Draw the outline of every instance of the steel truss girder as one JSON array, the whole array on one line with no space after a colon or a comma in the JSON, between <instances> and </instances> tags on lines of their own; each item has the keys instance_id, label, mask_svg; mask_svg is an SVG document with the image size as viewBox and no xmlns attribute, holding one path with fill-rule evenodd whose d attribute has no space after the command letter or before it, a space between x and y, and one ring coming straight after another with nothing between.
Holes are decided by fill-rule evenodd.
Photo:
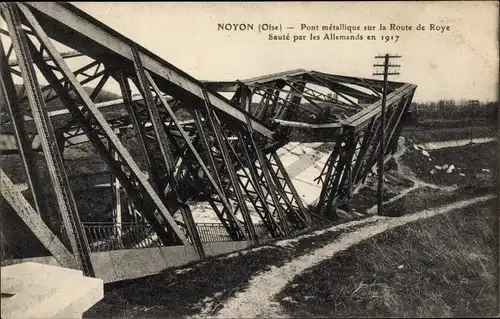
<instances>
[{"instance_id":1,"label":"steel truss girder","mask_svg":"<svg viewBox=\"0 0 500 319\"><path fill-rule=\"evenodd\" d=\"M334 149L326 163L318 180L323 183L320 197L315 211L319 214L335 216L333 208L342 204L347 204L352 196L353 188L364 182L368 174L377 161L380 145L379 132L382 128L385 132L384 154L388 156L395 151L403 123L402 119L408 110L416 87L412 85L403 85L392 92L387 100L386 125L381 128L380 104L376 103L348 120L346 125L343 125L342 130L336 142Z\"/></svg>"},{"instance_id":2,"label":"steel truss girder","mask_svg":"<svg viewBox=\"0 0 500 319\"><path fill-rule=\"evenodd\" d=\"M246 106L242 106L242 109L251 111L255 116L265 118L266 110L269 114L269 124L273 125L280 124L278 134L274 138L280 138L290 135L291 127L285 123L299 119L313 119L313 124L327 120L334 121L340 125L350 121L352 122L364 115L376 110L378 101L368 107L363 106L361 111L342 121L337 118L324 117L326 109L316 104L319 102L333 106L350 114L354 111L359 110L359 106L353 106L348 103L339 100L335 101L330 100L322 93L310 88L306 88L304 84L309 83L322 86L347 99L356 99L364 103L372 103L380 98L379 88L381 86L378 80L373 80L332 75L315 71L307 71L301 70L273 77L269 76L262 77L262 81L252 79L234 83L235 91L232 102L236 104L240 101L242 88L247 88L247 91L253 91ZM389 96L395 91L414 86L402 83L390 83ZM258 109L251 108L251 96L264 96ZM370 90L375 94L371 94L346 86L345 84L363 86L366 90ZM300 102L302 99L309 102L314 109L305 108ZM188 104L201 105L194 100L186 100ZM289 96L285 98L279 96L279 92L286 92ZM287 91L281 90L284 85L290 86L291 90ZM218 88L217 83L207 83L211 87ZM105 83L105 75L99 84ZM119 122L111 124L115 127ZM98 92L97 88L94 93Z\"/></svg>"},{"instance_id":3,"label":"steel truss girder","mask_svg":"<svg viewBox=\"0 0 500 319\"><path fill-rule=\"evenodd\" d=\"M69 184L60 152L58 148L53 128L49 118L36 76L30 51L27 40L21 25L19 13L15 4L3 4L1 8L11 34L12 43L21 68L25 86L36 126L40 136L45 157L50 177L57 201L59 210L64 224L65 231L71 247L72 252L75 256L76 266L90 276L94 275L92 264L90 260L88 245L85 234L81 225L76 205Z\"/></svg>"},{"instance_id":4,"label":"steel truss girder","mask_svg":"<svg viewBox=\"0 0 500 319\"><path fill-rule=\"evenodd\" d=\"M212 142L209 141L208 131L203 125L201 112L198 110L194 110L195 122L197 129L201 147L203 151L202 156L206 159L209 164L210 172L215 178L215 180L220 189L224 191L224 185L221 177L219 168L214 157L213 151L214 137L211 138ZM207 199L217 215L226 230L233 240L239 240L245 237L244 230L241 224L237 219L231 206L228 206L219 199L214 198L208 194ZM224 205L222 211L216 206L215 201Z\"/></svg>"},{"instance_id":5,"label":"steel truss girder","mask_svg":"<svg viewBox=\"0 0 500 319\"><path fill-rule=\"evenodd\" d=\"M138 136L139 143L148 164L147 170L153 182L155 189L165 206L174 214L179 209L183 220L185 228L192 242L202 259L205 256L204 251L191 214L189 209L184 206L178 193L178 183L175 173L175 160L167 138L163 121L160 117L158 109L153 97L145 71L142 66L139 55L135 51L134 55L135 76L131 79L138 84L141 93L144 98L144 109L141 110L139 104L132 105L132 100L130 88L127 78L121 72L116 76L120 85L124 102ZM152 130L148 134L142 124L148 122L152 123ZM167 224L168 233L173 233L172 227ZM176 239L172 238L173 240L172 244L176 244Z\"/></svg>"},{"instance_id":6,"label":"steel truss girder","mask_svg":"<svg viewBox=\"0 0 500 319\"><path fill-rule=\"evenodd\" d=\"M264 120L269 118L268 123L273 124L273 120L279 120L278 124L284 121L295 121L299 119L297 115L301 114L303 120L316 122L335 121L340 123L338 119L330 117L325 113L325 107L318 104L328 105L343 110L348 116L352 116L366 108L366 104L372 104L381 99L382 81L334 75L315 71L295 70L246 80L231 82L205 82L211 87L221 92L234 92L232 102L239 102L242 88L246 87L253 91L254 95L263 96L259 107L251 109L253 115ZM332 100L322 92L321 93L307 84L323 87L342 99ZM388 91L390 93L406 84L391 82ZM280 112L291 107L295 110L287 115ZM307 101L313 109L308 108L301 104L301 100ZM285 126L281 126L282 134L288 135L290 130L284 130ZM291 96L298 99L291 104ZM288 97L281 97L280 94L287 93ZM290 86L290 90L285 89L284 86ZM301 92L294 92L298 88ZM328 118L323 117L326 114Z\"/></svg>"},{"instance_id":7,"label":"steel truss girder","mask_svg":"<svg viewBox=\"0 0 500 319\"><path fill-rule=\"evenodd\" d=\"M226 197L223 192L223 191L216 181L203 161L200 155L189 138L187 134L184 130L164 97L163 97L159 88L151 76L147 71L145 76L148 78L149 82L156 94L156 95L163 106L168 112L172 120L175 124L179 131L192 155L194 156L196 164L197 164L203 173L205 177L209 180L210 185L215 192L218 196L219 200L232 218L242 234L243 234L244 238L253 239L246 234L241 224L236 218ZM246 227L252 227L251 225ZM206 100L209 104L208 100Z\"/></svg>"},{"instance_id":8,"label":"steel truss girder","mask_svg":"<svg viewBox=\"0 0 500 319\"><path fill-rule=\"evenodd\" d=\"M102 132L98 127L94 125L92 128L93 131L100 137L105 137L107 136L107 132ZM61 83L70 83L70 82L64 79L56 79ZM221 201L223 202L227 200L223 197L225 196L221 196ZM113 142L111 138L110 145L113 146ZM119 169L115 168L115 172L116 171ZM210 180L210 178L209 174L206 175L208 176ZM217 186L215 186L216 191L217 190ZM57 82L54 80L53 78L53 82ZM94 143L99 143L95 141L94 141ZM116 165L114 166L118 166L120 165ZM137 61L137 59L134 60ZM214 182L212 181L211 181L212 183ZM195 156L196 158L196 153ZM126 185L125 183L124 186Z\"/></svg>"},{"instance_id":9,"label":"steel truss girder","mask_svg":"<svg viewBox=\"0 0 500 319\"><path fill-rule=\"evenodd\" d=\"M114 55L124 67L130 67L133 62L133 58L130 45L135 43L105 26L70 4L62 3L47 3L27 2L26 5L33 9L33 14L40 19L48 34L56 40L72 48L93 58ZM202 84L198 81L145 49L137 45L144 68L149 71L156 81L164 82L173 89L180 98L192 100L192 99L203 100ZM245 123L247 113L233 106L222 96L210 90L208 94L214 107L222 112L237 123ZM250 118L256 131L265 136L272 138L273 134L271 130L255 118ZM66 36L71 33L71 37Z\"/></svg>"},{"instance_id":10,"label":"steel truss girder","mask_svg":"<svg viewBox=\"0 0 500 319\"><path fill-rule=\"evenodd\" d=\"M213 133L217 147L221 155L225 170L229 178L232 190L234 193L236 198L237 208L235 212L240 209L244 220L246 228L246 232L245 232L250 240L256 241L257 237L249 211L240 186L234 165L229 153L227 138L224 137L219 120L214 111L208 95L205 90L205 113Z\"/></svg>"},{"instance_id":11,"label":"steel truss girder","mask_svg":"<svg viewBox=\"0 0 500 319\"><path fill-rule=\"evenodd\" d=\"M255 152L257 161L255 166L257 173L257 179L258 183L262 183L267 192L264 196L265 201L269 197L271 198L271 202L275 209L274 213L281 225L285 236L290 236L294 230L292 225L293 219L294 209L286 195L285 191L276 174L277 172L273 168L270 161L263 153L256 143L251 123L248 121L248 141ZM288 218L292 217L291 220Z\"/></svg>"},{"instance_id":12,"label":"steel truss girder","mask_svg":"<svg viewBox=\"0 0 500 319\"><path fill-rule=\"evenodd\" d=\"M241 186L245 192L246 197L252 204L270 235L275 238L285 235L280 225L279 221L275 220L272 213L275 209L273 204L270 205L266 200L265 192L273 191L268 188L266 190L260 182L255 168L254 161L250 154L247 144L242 134L240 132L239 139L238 149L241 150L241 154L237 154L233 146L229 145L234 158L238 161L238 166L241 167L241 172L238 176ZM244 158L244 161L239 160L240 157Z\"/></svg>"},{"instance_id":13,"label":"steel truss girder","mask_svg":"<svg viewBox=\"0 0 500 319\"><path fill-rule=\"evenodd\" d=\"M164 243L169 244L169 237L164 230L162 223L168 222L182 243L187 244L189 243L175 223L173 219L152 186L145 178L140 170L109 126L100 112L96 109L94 104L81 85L76 79L28 8L20 4L19 6L33 30L38 39L52 59L62 75L66 78L71 90L83 104L82 111L68 99L68 91L63 88L54 73L54 68L49 68L42 59L38 65L44 76L48 77L49 82L58 90L59 97L63 100L74 118L78 120L85 129L89 139L104 158L121 183L126 189L128 194L135 197L137 207L149 207L142 210L149 215L149 220ZM101 140L98 133L107 137L109 142L107 147ZM111 156L111 149L119 155L118 161ZM123 171L122 167L126 167L128 172Z\"/></svg>"}]
</instances>

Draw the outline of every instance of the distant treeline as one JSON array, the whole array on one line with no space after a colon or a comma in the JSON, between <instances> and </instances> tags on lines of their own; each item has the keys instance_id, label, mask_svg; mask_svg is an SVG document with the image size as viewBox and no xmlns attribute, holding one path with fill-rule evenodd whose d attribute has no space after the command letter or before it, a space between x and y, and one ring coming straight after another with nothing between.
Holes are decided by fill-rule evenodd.
<instances>
[{"instance_id":1,"label":"distant treeline","mask_svg":"<svg viewBox=\"0 0 500 319\"><path fill-rule=\"evenodd\" d=\"M411 106L412 116L416 120L420 121L424 120L439 119L453 120L476 119L488 119L494 122L498 121L498 116L499 102L483 102L475 100L438 100L440 101L424 102L413 102Z\"/></svg>"}]
</instances>

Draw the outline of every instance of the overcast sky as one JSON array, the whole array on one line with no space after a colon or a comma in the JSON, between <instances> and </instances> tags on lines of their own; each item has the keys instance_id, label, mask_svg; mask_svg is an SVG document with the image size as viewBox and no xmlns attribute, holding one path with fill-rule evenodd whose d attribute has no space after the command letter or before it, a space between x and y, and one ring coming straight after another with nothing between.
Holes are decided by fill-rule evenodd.
<instances>
[{"instance_id":1,"label":"overcast sky","mask_svg":"<svg viewBox=\"0 0 500 319\"><path fill-rule=\"evenodd\" d=\"M374 55L388 53L402 55L400 73L394 80L410 82L418 85L414 100L461 99L497 100L499 63L498 32L498 2L440 2L382 2L246 3L104 3L93 2L87 3L73 2L76 6L188 73L201 80L230 80L241 79L298 68L352 76L372 77ZM324 34L347 35L345 31L322 31L321 26L330 24L355 26L376 25L376 31L354 31L351 35L362 34L365 41L324 40ZM277 35L289 33L309 37L311 33L320 36L321 40L293 41L268 41L269 34ZM242 23L254 25L254 31L217 31L219 23ZM379 31L379 24L390 25L391 22L401 26L412 25L413 31ZM258 33L258 24L282 25L283 32L265 31ZM429 24L450 26L444 33L429 30ZM381 35L400 35L398 42L380 40ZM319 25L319 31L300 31L301 23L312 27ZM415 27L420 23L426 27L426 31L416 31ZM365 38L370 34L376 36L377 40L369 41Z\"/></svg>"},{"instance_id":2,"label":"overcast sky","mask_svg":"<svg viewBox=\"0 0 500 319\"><path fill-rule=\"evenodd\" d=\"M221 80L240 79L297 68L316 70L338 74L372 77L374 56L381 53L396 53L402 55L399 80L418 84L415 100L426 100L455 98L496 100L498 88L498 1L485 2L397 2L290 3L74 3L80 8L198 79ZM310 32L322 36L326 32L300 31L300 24L317 25L342 24L353 25L375 25L392 23L416 26L419 22L428 29L430 24L449 25L451 29L443 33L428 31L376 32L361 32L365 36L370 33L379 37L383 34L400 36L399 42L367 41L304 41L300 42L267 40L269 33L280 34L280 32L258 32L257 27L259 23L280 24L295 27L295 30L285 30L309 36ZM240 32L217 31L218 23L254 23L255 31Z\"/></svg>"}]
</instances>

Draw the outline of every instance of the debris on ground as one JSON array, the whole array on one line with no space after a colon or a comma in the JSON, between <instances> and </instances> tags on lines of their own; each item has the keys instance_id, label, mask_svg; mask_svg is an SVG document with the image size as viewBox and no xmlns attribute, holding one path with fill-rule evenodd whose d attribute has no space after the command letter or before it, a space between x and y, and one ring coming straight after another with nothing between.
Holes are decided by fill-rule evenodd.
<instances>
[{"instance_id":1,"label":"debris on ground","mask_svg":"<svg viewBox=\"0 0 500 319\"><path fill-rule=\"evenodd\" d=\"M495 162L496 157L495 150L495 142L462 146L457 148L445 148L428 151L416 150L411 143L407 142L407 150L401 157L402 163L415 173L416 177L428 183L432 183L438 185L465 185L469 184L474 185L489 185L491 182L491 172L499 164ZM432 161L428 160L432 157Z\"/></svg>"}]
</instances>

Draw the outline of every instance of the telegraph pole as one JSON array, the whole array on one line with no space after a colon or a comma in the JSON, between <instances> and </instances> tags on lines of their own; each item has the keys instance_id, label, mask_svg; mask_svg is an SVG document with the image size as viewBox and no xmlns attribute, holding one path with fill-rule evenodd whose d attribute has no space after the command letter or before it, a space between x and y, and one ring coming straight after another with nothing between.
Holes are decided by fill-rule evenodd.
<instances>
[{"instance_id":1,"label":"telegraph pole","mask_svg":"<svg viewBox=\"0 0 500 319\"><path fill-rule=\"evenodd\" d=\"M378 199L377 203L378 209L378 214L381 215L382 213L383 201L383 190L384 168L385 143L386 113L386 102L388 86L388 75L399 75L399 72L389 72L389 67L400 67L400 65L392 64L394 65L389 64L390 59L402 58L398 55L393 55L386 54L374 57L377 59L384 59L384 64L374 64L373 67L383 67L383 73L377 72L373 73L374 76L378 76L382 75L384 84L381 107L381 114L379 135L380 141L379 151L378 172Z\"/></svg>"}]
</instances>

